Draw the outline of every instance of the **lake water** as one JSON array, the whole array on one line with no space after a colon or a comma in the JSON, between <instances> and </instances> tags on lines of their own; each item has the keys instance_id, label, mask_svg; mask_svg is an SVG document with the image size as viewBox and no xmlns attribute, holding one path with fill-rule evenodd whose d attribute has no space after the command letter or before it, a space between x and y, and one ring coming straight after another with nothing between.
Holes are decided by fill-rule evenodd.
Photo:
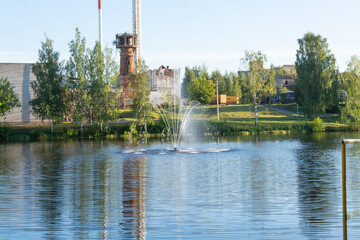
<instances>
[{"instance_id":1,"label":"lake water","mask_svg":"<svg viewBox=\"0 0 360 240\"><path fill-rule=\"evenodd\" d=\"M341 138L360 138L358 133L322 133L320 134L268 135L215 139L191 145L196 150L205 150L198 152L174 152L166 150L167 146L158 141L148 141L139 152L126 142L101 140L95 141L45 142L0 144L0 239L338 239L342 239L341 156ZM347 144L348 172L348 212L360 209L360 144ZM360 217L348 221L348 239L357 239L360 233ZM208 150L230 149L222 152Z\"/></svg>"}]
</instances>

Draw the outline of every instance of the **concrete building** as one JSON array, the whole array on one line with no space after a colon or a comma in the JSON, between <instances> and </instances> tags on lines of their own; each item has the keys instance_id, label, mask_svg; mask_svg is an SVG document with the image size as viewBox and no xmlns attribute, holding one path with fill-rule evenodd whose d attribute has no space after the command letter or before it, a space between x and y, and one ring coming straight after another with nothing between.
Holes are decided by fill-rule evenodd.
<instances>
[{"instance_id":1,"label":"concrete building","mask_svg":"<svg viewBox=\"0 0 360 240\"><path fill-rule=\"evenodd\" d=\"M10 113L6 114L6 118L0 118L0 122L6 120L6 122L21 123L26 123L36 121L40 121L40 119L36 118L31 112L29 101L33 95L33 92L30 86L30 82L36 80L35 75L31 72L32 63L0 63L0 77L7 78L14 86L14 91L18 94L21 105L21 108L14 108Z\"/></svg>"}]
</instances>

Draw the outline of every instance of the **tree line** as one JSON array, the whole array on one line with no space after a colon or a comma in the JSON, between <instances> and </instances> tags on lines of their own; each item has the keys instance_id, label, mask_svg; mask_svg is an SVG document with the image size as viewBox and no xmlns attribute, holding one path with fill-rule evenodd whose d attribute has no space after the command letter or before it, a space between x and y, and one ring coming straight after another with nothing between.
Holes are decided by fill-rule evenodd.
<instances>
[{"instance_id":1,"label":"tree line","mask_svg":"<svg viewBox=\"0 0 360 240\"><path fill-rule=\"evenodd\" d=\"M302 38L298 39L299 48L296 53L295 67L296 71L294 93L296 102L302 107L305 116L310 119L317 117L327 112L341 114L342 121L348 123L360 121L360 59L356 56L352 56L345 72L341 73L336 65L336 60L328 46L327 39L314 33L308 32ZM182 85L182 95L187 98L208 104L215 96L215 83L217 83L219 94L225 94L231 96L238 96L240 103L254 104L256 116L256 108L259 103L266 102L276 94L284 93L287 90L282 86L276 86L275 76L280 75L285 75L285 70L273 65L268 69L262 68L267 59L265 55L259 51L245 51L245 57L241 59L241 64L246 67L246 71L232 72L227 72L223 75L217 70L209 74L205 65L185 68L185 73Z\"/></svg>"},{"instance_id":2,"label":"tree line","mask_svg":"<svg viewBox=\"0 0 360 240\"><path fill-rule=\"evenodd\" d=\"M60 61L60 54L54 50L52 40L47 37L41 44L38 61L33 65L32 70L38 79L30 84L34 92L34 97L30 103L33 113L43 120L48 119L52 121L52 130L54 121L58 121L65 116L71 116L75 121L80 122L81 131L84 118L91 122L96 120L103 129L103 124L115 119L120 110L118 102L120 95L120 89L115 85L119 70L119 66L113 58L111 48L102 48L97 41L92 49L86 47L86 39L81 36L79 29L75 29L75 39L69 42L69 48L70 58L66 61ZM295 86L295 100L302 108L307 118L313 118L327 112L339 113L343 122L360 122L360 59L356 56L351 57L345 72L340 73L336 65L336 60L329 48L326 38L309 32L298 40L299 47L296 53L295 67L296 71ZM208 104L215 96L216 83L219 93L238 97L240 102L246 104L254 104L256 116L257 105L267 101L275 94L284 91L283 87L276 86L275 75L283 75L285 71L272 65L268 70L262 66L267 60L267 56L259 51L245 51L245 57L240 60L245 71L220 73L217 69L210 74L207 70L206 65L191 67L186 67L182 85L182 97ZM135 109L146 109L139 118L148 118L149 106L144 107L144 103L148 100L149 96L146 85L149 81L148 70L144 62L141 62L139 76L133 75L134 88L138 88L134 101ZM13 86L6 79L0 78L0 113L2 117L13 107L19 106L18 97L12 93Z\"/></svg>"},{"instance_id":3,"label":"tree line","mask_svg":"<svg viewBox=\"0 0 360 240\"><path fill-rule=\"evenodd\" d=\"M67 61L60 61L60 53L54 50L53 41L47 37L41 44L38 61L32 67L32 71L36 77L36 81L31 82L31 88L33 89L34 95L30 102L31 109L34 114L42 120L48 119L51 120L51 130L53 131L55 121L60 121L67 116L71 116L73 120L80 123L80 128L81 134L83 129L83 122L88 120L91 124L95 119L99 124L102 131L103 129L103 123L107 123L114 118L116 114L119 110L118 99L120 95L120 89L116 87L116 80L118 75L119 67L112 55L112 49L107 47L103 49L98 41L92 49L86 47L86 38L82 37L78 28L75 29L75 38L68 43L70 56Z\"/></svg>"}]
</instances>

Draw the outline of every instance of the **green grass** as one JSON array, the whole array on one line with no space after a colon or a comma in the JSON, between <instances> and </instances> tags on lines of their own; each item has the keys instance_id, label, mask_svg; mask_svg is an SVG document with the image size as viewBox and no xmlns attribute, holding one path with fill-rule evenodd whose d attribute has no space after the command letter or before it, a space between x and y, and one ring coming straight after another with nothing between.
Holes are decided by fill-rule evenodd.
<instances>
[{"instance_id":1,"label":"green grass","mask_svg":"<svg viewBox=\"0 0 360 240\"><path fill-rule=\"evenodd\" d=\"M212 133L217 132L224 135L233 135L240 134L285 131L311 131L311 123L308 119L291 114L287 114L260 106L258 108L258 123L255 128L254 105L245 105L229 105L220 107L220 121L217 121L217 116L216 105L210 105L204 106L194 109L192 116L193 119L197 120L204 129L204 132L208 131ZM57 139L78 138L109 137L122 137L125 131L129 131L131 124L136 121L136 115L134 111L128 110L124 110L120 116L123 121L115 123L111 123L108 130L101 132L99 124L95 122L92 124L84 124L84 131L82 135L80 133L80 123L64 123L56 124L54 135L51 135L49 124L11 125L0 126L0 141L11 139L20 141L27 140L42 140ZM321 117L326 131L343 131L358 130L340 123L340 117L335 115L327 114ZM155 110L150 114L154 120L154 125L148 127L149 133L158 134L162 132L163 127L160 122L160 116ZM289 104L279 105L272 105L272 107L280 108L288 110L294 109L294 106ZM209 125L213 127L209 130Z\"/></svg>"},{"instance_id":2,"label":"green grass","mask_svg":"<svg viewBox=\"0 0 360 240\"><path fill-rule=\"evenodd\" d=\"M297 104L272 104L269 106L273 107L289 111L295 113L293 114L297 114L297 108L298 108L300 116L301 114L302 116L303 112L302 107L300 106L297 107Z\"/></svg>"}]
</instances>

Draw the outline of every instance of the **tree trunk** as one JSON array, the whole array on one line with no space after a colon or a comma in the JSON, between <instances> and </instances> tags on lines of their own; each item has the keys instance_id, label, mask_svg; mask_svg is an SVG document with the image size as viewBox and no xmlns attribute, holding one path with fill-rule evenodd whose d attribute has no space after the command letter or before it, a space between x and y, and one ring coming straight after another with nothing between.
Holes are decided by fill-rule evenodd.
<instances>
[{"instance_id":1,"label":"tree trunk","mask_svg":"<svg viewBox=\"0 0 360 240\"><path fill-rule=\"evenodd\" d=\"M53 135L54 129L54 119L52 115L51 120L51 132Z\"/></svg>"},{"instance_id":2,"label":"tree trunk","mask_svg":"<svg viewBox=\"0 0 360 240\"><path fill-rule=\"evenodd\" d=\"M92 125L93 124L92 115L92 104L90 107L90 124Z\"/></svg>"},{"instance_id":3,"label":"tree trunk","mask_svg":"<svg viewBox=\"0 0 360 240\"><path fill-rule=\"evenodd\" d=\"M257 102L255 98L254 101L254 106L255 120L255 126L257 126Z\"/></svg>"},{"instance_id":4,"label":"tree trunk","mask_svg":"<svg viewBox=\"0 0 360 240\"><path fill-rule=\"evenodd\" d=\"M80 130L82 136L83 130L83 101L81 98L81 107L80 122Z\"/></svg>"}]
</instances>

